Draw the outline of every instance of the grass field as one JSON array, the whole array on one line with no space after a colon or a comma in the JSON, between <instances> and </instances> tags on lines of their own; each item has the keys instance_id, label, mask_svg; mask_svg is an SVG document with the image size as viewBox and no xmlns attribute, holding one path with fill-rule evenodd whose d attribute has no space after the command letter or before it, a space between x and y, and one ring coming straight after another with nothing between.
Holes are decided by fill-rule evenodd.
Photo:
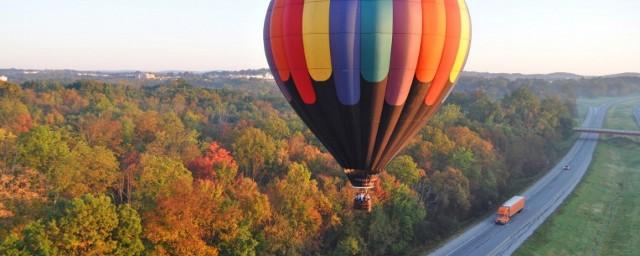
<instances>
[{"instance_id":1,"label":"grass field","mask_svg":"<svg viewBox=\"0 0 640 256\"><path fill-rule=\"evenodd\" d=\"M602 139L597 149L593 163L584 179L571 196L559 209L514 255L639 255L640 251L640 144L637 139L617 138ZM607 117L606 128L637 130L638 129L631 115L631 108L639 103L635 102L621 105L612 109Z\"/></svg>"},{"instance_id":2,"label":"grass field","mask_svg":"<svg viewBox=\"0 0 640 256\"><path fill-rule=\"evenodd\" d=\"M608 102L612 102L610 101L615 100L621 99L618 97L596 97L594 98L579 98L576 103L578 114L577 121L581 122L584 118L587 112L587 109L591 106L596 107L594 106L599 106ZM627 98L631 99L640 97L640 93L635 95L630 95L625 98ZM640 105L640 103L636 102L636 105Z\"/></svg>"}]
</instances>

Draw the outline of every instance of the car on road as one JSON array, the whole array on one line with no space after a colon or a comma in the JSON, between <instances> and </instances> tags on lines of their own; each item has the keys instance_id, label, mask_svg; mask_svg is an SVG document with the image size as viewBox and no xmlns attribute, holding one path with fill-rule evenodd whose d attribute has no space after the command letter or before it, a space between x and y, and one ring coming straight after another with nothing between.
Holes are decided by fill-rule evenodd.
<instances>
[{"instance_id":1,"label":"car on road","mask_svg":"<svg viewBox=\"0 0 640 256\"><path fill-rule=\"evenodd\" d=\"M572 168L568 165L564 165L562 169L566 171L570 170Z\"/></svg>"}]
</instances>

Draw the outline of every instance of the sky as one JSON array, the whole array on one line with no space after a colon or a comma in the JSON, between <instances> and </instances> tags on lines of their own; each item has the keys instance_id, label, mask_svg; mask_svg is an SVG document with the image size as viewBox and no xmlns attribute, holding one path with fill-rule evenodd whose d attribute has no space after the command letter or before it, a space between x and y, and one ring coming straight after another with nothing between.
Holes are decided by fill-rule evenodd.
<instances>
[{"instance_id":1,"label":"sky","mask_svg":"<svg viewBox=\"0 0 640 256\"><path fill-rule=\"evenodd\" d=\"M82 0L0 0L0 68L104 70L133 70L156 71L183 70L197 71L246 69L267 67L262 45L262 28L268 0ZM467 0L472 17L473 27L472 47L466 70L484 72L533 73L569 72L585 75L597 75L640 71L640 0Z\"/></svg>"}]
</instances>

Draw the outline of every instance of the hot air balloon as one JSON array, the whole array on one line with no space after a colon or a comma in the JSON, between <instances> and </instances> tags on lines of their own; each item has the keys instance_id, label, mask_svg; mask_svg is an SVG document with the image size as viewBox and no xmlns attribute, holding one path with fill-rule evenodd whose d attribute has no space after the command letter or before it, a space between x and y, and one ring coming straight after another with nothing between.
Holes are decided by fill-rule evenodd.
<instances>
[{"instance_id":1,"label":"hot air balloon","mask_svg":"<svg viewBox=\"0 0 640 256\"><path fill-rule=\"evenodd\" d=\"M264 30L264 40L266 56L277 85L292 107L343 168L353 187L362 190L356 198L355 208L370 208L371 204L367 190L374 187L378 177L388 163L434 114L450 93L465 64L470 47L471 23L465 0L272 0L267 12Z\"/></svg>"}]
</instances>

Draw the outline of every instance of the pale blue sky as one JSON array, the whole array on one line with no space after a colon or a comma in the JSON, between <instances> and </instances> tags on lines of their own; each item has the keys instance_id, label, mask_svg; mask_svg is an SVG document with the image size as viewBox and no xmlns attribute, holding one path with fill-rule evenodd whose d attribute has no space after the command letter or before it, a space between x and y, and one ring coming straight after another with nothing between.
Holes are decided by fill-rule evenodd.
<instances>
[{"instance_id":1,"label":"pale blue sky","mask_svg":"<svg viewBox=\"0 0 640 256\"><path fill-rule=\"evenodd\" d=\"M268 0L111 0L107 1L51 0L0 0L0 68L76 69L89 70L116 70L131 69L152 71L171 70L210 70L256 68L266 67L262 44L262 24ZM640 0L467 0L472 14L474 37L467 70L499 72L542 73L564 71L590 75L640 71Z\"/></svg>"}]
</instances>

